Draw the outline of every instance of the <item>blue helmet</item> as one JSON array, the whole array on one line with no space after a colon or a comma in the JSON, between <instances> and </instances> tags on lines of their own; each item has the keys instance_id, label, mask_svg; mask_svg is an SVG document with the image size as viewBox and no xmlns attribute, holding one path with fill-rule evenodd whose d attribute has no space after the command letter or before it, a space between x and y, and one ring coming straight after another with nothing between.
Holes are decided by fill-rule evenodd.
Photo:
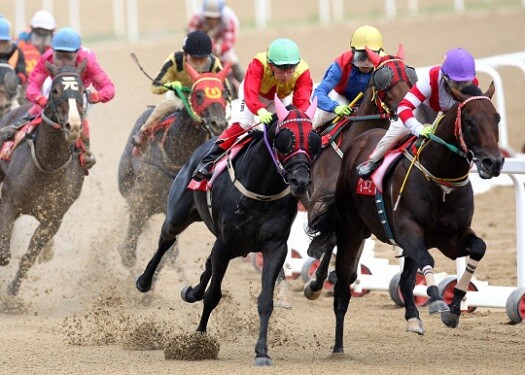
<instances>
[{"instance_id":1,"label":"blue helmet","mask_svg":"<svg viewBox=\"0 0 525 375\"><path fill-rule=\"evenodd\" d=\"M81 45L81 38L79 34L74 30L66 27L59 30L55 33L52 39L51 43L52 49L58 51L75 52L80 49Z\"/></svg>"},{"instance_id":2,"label":"blue helmet","mask_svg":"<svg viewBox=\"0 0 525 375\"><path fill-rule=\"evenodd\" d=\"M1 17L0 20L0 40L6 40L10 41L12 38L11 39L10 28L10 24L8 20L4 17Z\"/></svg>"}]
</instances>

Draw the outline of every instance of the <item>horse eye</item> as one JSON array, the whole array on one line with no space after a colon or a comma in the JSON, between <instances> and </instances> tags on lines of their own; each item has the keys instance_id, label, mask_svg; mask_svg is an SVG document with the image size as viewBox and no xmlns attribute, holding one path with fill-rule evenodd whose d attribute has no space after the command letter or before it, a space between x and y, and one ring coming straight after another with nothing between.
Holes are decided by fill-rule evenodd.
<instances>
[{"instance_id":1,"label":"horse eye","mask_svg":"<svg viewBox=\"0 0 525 375\"><path fill-rule=\"evenodd\" d=\"M316 132L311 130L308 136L308 142L309 148L311 155L316 155L321 149L321 144L322 144L320 135Z\"/></svg>"},{"instance_id":2,"label":"horse eye","mask_svg":"<svg viewBox=\"0 0 525 375\"><path fill-rule=\"evenodd\" d=\"M408 77L411 84L414 85L418 80L417 74L414 68L410 67L407 67L405 68L407 76Z\"/></svg>"},{"instance_id":3,"label":"horse eye","mask_svg":"<svg viewBox=\"0 0 525 375\"><path fill-rule=\"evenodd\" d=\"M196 94L196 101L198 105L202 105L204 102L205 96L204 98L204 93L202 91L198 91Z\"/></svg>"},{"instance_id":4,"label":"horse eye","mask_svg":"<svg viewBox=\"0 0 525 375\"><path fill-rule=\"evenodd\" d=\"M393 74L394 76L392 69L388 67L381 67L381 68L375 71L372 76L372 82L374 86L376 89L381 91L387 89L390 85L393 79Z\"/></svg>"},{"instance_id":5,"label":"horse eye","mask_svg":"<svg viewBox=\"0 0 525 375\"><path fill-rule=\"evenodd\" d=\"M285 155L292 152L294 143L294 137L292 132L288 129L283 129L279 131L274 140L274 145L278 152Z\"/></svg>"}]
</instances>

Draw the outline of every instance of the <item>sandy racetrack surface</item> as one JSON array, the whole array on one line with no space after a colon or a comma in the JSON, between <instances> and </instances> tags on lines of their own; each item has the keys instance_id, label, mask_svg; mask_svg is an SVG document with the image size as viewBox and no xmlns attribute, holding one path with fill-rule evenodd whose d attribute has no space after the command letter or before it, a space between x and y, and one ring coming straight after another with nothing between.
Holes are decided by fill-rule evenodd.
<instances>
[{"instance_id":1,"label":"sandy racetrack surface","mask_svg":"<svg viewBox=\"0 0 525 375\"><path fill-rule=\"evenodd\" d=\"M137 267L130 271L121 265L116 248L124 236L127 223L126 206L117 189L117 169L120 156L134 121L148 104L156 104L161 99L149 93L149 83L128 56L134 51L148 72L153 75L169 52L181 43L165 38L129 43L107 42L90 45L117 86L117 96L111 103L95 106L90 114L92 147L99 161L85 182L82 195L69 211L55 240L54 259L33 267L16 301L9 300L0 292L0 374L131 374L135 373L180 374L314 373L405 374L518 374L523 373L525 325L511 325L504 309L479 309L462 317L459 327L453 330L445 327L437 316L428 316L427 308L420 309L427 333L423 336L405 333L404 310L395 306L386 292L373 292L362 298L352 299L346 321L345 355L330 356L334 333L332 298L326 295L315 301L307 301L301 293L302 280L290 280L293 302L292 310L275 309L270 325L269 352L274 362L274 368L258 369L253 367L254 349L258 332L257 298L260 286L260 276L249 263L239 259L232 261L223 285L225 296L211 318L209 333L220 345L218 360L196 361L166 361L161 347L165 338L195 331L202 304L187 304L180 299L180 289L186 284L196 284L214 238L201 223L195 224L182 234L179 243L180 255L176 263L165 268L154 291L144 296L135 290L133 277L142 272L155 248L163 217L153 217L139 242ZM439 63L444 50L461 45L480 57L522 50L525 31L525 12L476 13L468 17L446 16L374 23L384 34L386 51L395 51L399 42L405 45L407 62L415 67ZM515 203L513 186L496 188L476 198L476 211L473 227L488 244L487 256L478 266L477 277L495 285L516 285ZM331 59L345 49L352 31L359 24L346 24L338 26L339 38L333 28L306 26L258 33L252 30L242 35L238 50L244 65L273 38L285 35L297 41L311 67L314 80L319 80ZM513 148L522 148L523 79L511 79L517 72L504 70L510 141ZM0 269L0 290L4 291L14 274L36 224L32 218L23 218L16 225L12 243L13 258L10 265ZM454 263L435 252L437 270L454 273ZM377 245L377 255L393 259L391 247ZM482 88L488 88L487 77L480 76Z\"/></svg>"}]
</instances>

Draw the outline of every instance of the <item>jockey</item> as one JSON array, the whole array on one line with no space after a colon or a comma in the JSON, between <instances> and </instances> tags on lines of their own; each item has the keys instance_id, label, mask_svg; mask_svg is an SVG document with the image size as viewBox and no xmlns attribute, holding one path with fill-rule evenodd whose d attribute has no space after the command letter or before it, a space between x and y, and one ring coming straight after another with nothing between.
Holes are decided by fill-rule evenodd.
<instances>
[{"instance_id":1,"label":"jockey","mask_svg":"<svg viewBox=\"0 0 525 375\"><path fill-rule=\"evenodd\" d=\"M201 31L195 31L190 33L185 37L181 51L176 51L168 56L152 84L151 89L154 94L165 94L169 88L175 88L190 87L194 84L186 69L185 63L189 63L198 73L218 72L222 70L222 65L219 59L212 54L212 42L209 36L205 33ZM168 114L182 108L182 100L177 97L162 101L151 114L132 139L132 143L138 147L142 146L150 135L153 124L157 123Z\"/></svg>"},{"instance_id":2,"label":"jockey","mask_svg":"<svg viewBox=\"0 0 525 375\"><path fill-rule=\"evenodd\" d=\"M32 71L43 53L51 48L51 39L56 27L56 23L52 14L45 10L38 10L33 16L30 21L28 30L25 30L18 35L18 47L24 52L28 75Z\"/></svg>"},{"instance_id":3,"label":"jockey","mask_svg":"<svg viewBox=\"0 0 525 375\"><path fill-rule=\"evenodd\" d=\"M287 98L297 108L304 111L309 107L313 86L309 68L306 62L301 58L299 49L296 43L289 39L281 38L271 42L266 52L262 52L256 55L248 67L246 75L239 88L239 106L232 110L232 125L224 130L208 153L203 158L194 172L193 177L197 180L210 179L213 162L233 144L239 135L243 133L254 125L256 113L263 124L270 124L274 117L271 112L275 111L273 100L275 93L281 99Z\"/></svg>"},{"instance_id":4,"label":"jockey","mask_svg":"<svg viewBox=\"0 0 525 375\"><path fill-rule=\"evenodd\" d=\"M73 63L76 67L85 59L87 59L87 67L81 75L82 82L86 88L92 84L97 91L88 92L87 101L92 104L100 102L104 103L110 100L114 97L115 91L114 85L105 72L98 64L95 54L90 50L81 46L81 37L76 31L70 28L61 28L53 37L51 43L52 48L43 54L31 74L29 80L26 92L26 97L28 101L34 104L23 117L20 118L15 124L4 129L10 128L16 131L24 125L27 121L41 114L47 103L47 97L42 91L43 86L50 73L45 67L46 62L53 63L60 61L65 65ZM91 168L96 162L95 158L89 149L89 123L84 118L82 134L82 138L85 148L85 152L82 165L87 169Z\"/></svg>"},{"instance_id":5,"label":"jockey","mask_svg":"<svg viewBox=\"0 0 525 375\"><path fill-rule=\"evenodd\" d=\"M11 27L10 23L7 19L2 17L0 20L0 62L9 64L14 70L18 77L19 83L20 86L25 85L27 81L26 65L24 53L12 40L11 33Z\"/></svg>"},{"instance_id":6,"label":"jockey","mask_svg":"<svg viewBox=\"0 0 525 375\"><path fill-rule=\"evenodd\" d=\"M451 88L459 90L471 84L478 85L475 66L475 61L472 55L464 49L456 48L448 51L445 55L441 66L433 66L426 75L420 79L416 83L400 102L397 112L399 119L391 123L389 128L372 153L367 161L357 167L358 175L367 180L376 169L387 151L395 144L410 133L418 137L427 137L435 131L430 124L434 121L439 111L447 113L456 102L451 95Z\"/></svg>"},{"instance_id":7,"label":"jockey","mask_svg":"<svg viewBox=\"0 0 525 375\"><path fill-rule=\"evenodd\" d=\"M356 29L353 34L350 43L351 50L344 53L336 58L325 73L323 79L314 91L314 95L318 100L318 108L314 117L313 126L316 129L323 124L336 116L342 116L352 114L352 109L347 105L354 100L360 92L365 92L372 74L374 66L367 56L365 46L379 54L383 52L383 41L382 36L376 28L368 25L364 25Z\"/></svg>"},{"instance_id":8,"label":"jockey","mask_svg":"<svg viewBox=\"0 0 525 375\"><path fill-rule=\"evenodd\" d=\"M225 0L203 0L202 8L193 14L188 24L187 31L191 32L196 30L200 30L207 33L210 37L212 41L214 55L218 57L223 65L228 62L231 64L233 77L240 82L244 79L244 74L240 68L239 61L234 48L238 35L239 21L233 10L229 7L225 5Z\"/></svg>"}]
</instances>

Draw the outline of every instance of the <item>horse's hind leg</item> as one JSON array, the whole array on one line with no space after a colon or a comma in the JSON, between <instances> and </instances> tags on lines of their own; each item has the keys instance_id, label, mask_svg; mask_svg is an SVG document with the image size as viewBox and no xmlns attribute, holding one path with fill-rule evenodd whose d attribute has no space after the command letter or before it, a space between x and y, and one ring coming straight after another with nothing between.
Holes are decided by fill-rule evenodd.
<instances>
[{"instance_id":1,"label":"horse's hind leg","mask_svg":"<svg viewBox=\"0 0 525 375\"><path fill-rule=\"evenodd\" d=\"M191 303L202 300L204 296L208 283L212 275L212 256L210 255L207 259L205 265L205 269L200 278L200 282L195 287L187 286L184 287L181 292L181 296L184 301Z\"/></svg>"},{"instance_id":2,"label":"horse's hind leg","mask_svg":"<svg viewBox=\"0 0 525 375\"><path fill-rule=\"evenodd\" d=\"M407 322L407 332L414 332L423 335L424 333L424 328L415 303L413 291L415 286L418 264L412 259L406 256L403 266L403 270L401 274L399 286L405 303L405 318Z\"/></svg>"},{"instance_id":3,"label":"horse's hind leg","mask_svg":"<svg viewBox=\"0 0 525 375\"><path fill-rule=\"evenodd\" d=\"M336 238L334 233L326 243L324 248L322 251L322 256L321 261L319 266L315 272L315 277L310 280L305 284L303 288L303 292L306 297L311 300L315 300L320 296L324 283L328 276L328 270L333 250L336 245ZM309 247L309 251L312 245L317 240L314 238Z\"/></svg>"},{"instance_id":4,"label":"horse's hind leg","mask_svg":"<svg viewBox=\"0 0 525 375\"><path fill-rule=\"evenodd\" d=\"M145 223L148 218L145 215L144 211L137 209L133 203L130 207L129 221L127 231L126 239L123 243L119 245L118 249L121 259L122 264L126 267L131 268L136 264L136 249L139 238L143 230Z\"/></svg>"},{"instance_id":5,"label":"horse's hind leg","mask_svg":"<svg viewBox=\"0 0 525 375\"><path fill-rule=\"evenodd\" d=\"M23 279L26 278L29 270L34 264L37 257L42 249L56 233L60 227L62 220L47 220L46 222L42 221L35 231L31 239L27 252L21 258L18 271L13 280L8 287L8 293L13 296L17 295Z\"/></svg>"},{"instance_id":6,"label":"horse's hind leg","mask_svg":"<svg viewBox=\"0 0 525 375\"><path fill-rule=\"evenodd\" d=\"M5 266L9 264L11 256L10 248L10 244L14 223L19 215L13 208L12 210L13 205L9 203L4 199L0 205L0 266Z\"/></svg>"},{"instance_id":7,"label":"horse's hind leg","mask_svg":"<svg viewBox=\"0 0 525 375\"><path fill-rule=\"evenodd\" d=\"M441 318L444 324L452 328L456 328L458 326L461 313L461 302L467 293L468 287L479 262L484 256L486 249L486 245L484 241L469 231L464 247L459 247L468 249L470 252L470 256L465 270L458 281L454 289L454 293L452 301L449 305L450 311L442 314Z\"/></svg>"}]
</instances>

